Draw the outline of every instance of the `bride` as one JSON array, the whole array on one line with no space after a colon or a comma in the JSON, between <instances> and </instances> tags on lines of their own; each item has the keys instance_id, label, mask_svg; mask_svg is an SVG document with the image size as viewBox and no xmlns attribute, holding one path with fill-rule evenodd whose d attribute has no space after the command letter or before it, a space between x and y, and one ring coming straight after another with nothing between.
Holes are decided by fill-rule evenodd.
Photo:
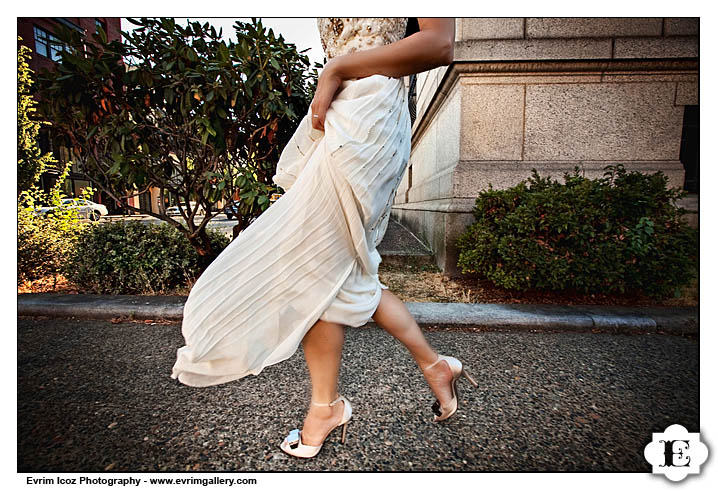
<instances>
[{"instance_id":1,"label":"bride","mask_svg":"<svg viewBox=\"0 0 718 491\"><path fill-rule=\"evenodd\" d=\"M397 78L429 70L452 62L455 33L454 18L418 18L419 31L398 41L372 48L359 50L331 58L322 70L311 106L313 117L312 128L324 131L325 116L337 90L346 80L363 78L378 74ZM342 396L337 397L337 384L344 333L342 324L319 321L305 335L302 344L312 383L312 400L301 430L293 430L281 445L283 451L299 457L312 457L318 453L329 432L342 425L342 443L346 434L346 427L351 417L351 404ZM463 372L461 363L454 358L437 355L424 336L420 328L401 300L385 288L373 319L376 323L405 345L409 350L438 400L435 420L447 419L456 409L458 403L453 384ZM343 23L335 21L332 26Z\"/></svg>"},{"instance_id":2,"label":"bride","mask_svg":"<svg viewBox=\"0 0 718 491\"><path fill-rule=\"evenodd\" d=\"M182 330L187 345L180 349L171 377L191 386L214 385L261 372L262 368L289 358L302 345L312 384L311 402L301 429L293 429L279 447L292 456L307 458L316 456L331 431L342 426L342 444L353 411L348 399L336 391L345 326L360 327L371 319L407 347L436 397L433 421L444 421L458 410L456 383L463 374L475 388L476 384L457 358L436 354L403 302L378 280L378 268L381 258L375 247L383 238L396 192L409 160L411 130L406 87L401 77L452 63L456 27L452 18L330 18L317 20L320 36L328 60L320 75L310 110L281 154L274 180L286 193L225 248L194 285L185 304Z\"/></svg>"}]
</instances>

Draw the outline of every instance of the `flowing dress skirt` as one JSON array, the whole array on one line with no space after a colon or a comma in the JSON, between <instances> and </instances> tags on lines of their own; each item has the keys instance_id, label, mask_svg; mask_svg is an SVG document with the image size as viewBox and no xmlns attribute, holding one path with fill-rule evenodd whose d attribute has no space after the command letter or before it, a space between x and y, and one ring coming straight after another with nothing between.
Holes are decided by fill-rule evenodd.
<instances>
[{"instance_id":1,"label":"flowing dress skirt","mask_svg":"<svg viewBox=\"0 0 718 491\"><path fill-rule=\"evenodd\" d=\"M344 81L326 113L324 131L312 129L310 110L281 154L273 181L286 192L224 249L196 281L184 305L182 331L186 345L179 349L171 376L184 384L199 387L219 384L262 372L264 367L286 360L295 353L305 334L319 319L354 327L367 323L375 312L385 286L379 280L377 270L382 258L375 248L383 238L396 192L409 160L411 125L407 102L407 90L402 79L378 75Z\"/></svg>"}]
</instances>

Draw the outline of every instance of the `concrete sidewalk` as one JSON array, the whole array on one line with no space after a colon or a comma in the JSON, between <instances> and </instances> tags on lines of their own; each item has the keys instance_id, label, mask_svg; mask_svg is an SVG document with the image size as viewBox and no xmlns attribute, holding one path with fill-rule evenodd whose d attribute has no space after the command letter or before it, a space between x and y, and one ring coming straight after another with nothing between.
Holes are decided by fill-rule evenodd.
<instances>
[{"instance_id":1,"label":"concrete sidewalk","mask_svg":"<svg viewBox=\"0 0 718 491\"><path fill-rule=\"evenodd\" d=\"M616 333L646 333L697 334L699 323L699 307L659 307L529 304L480 304L407 302L406 306L422 327L453 328L483 330L603 332ZM108 319L120 317L135 319L165 319L178 321L182 319L185 296L163 296L68 294L37 293L18 295L18 315Z\"/></svg>"}]
</instances>

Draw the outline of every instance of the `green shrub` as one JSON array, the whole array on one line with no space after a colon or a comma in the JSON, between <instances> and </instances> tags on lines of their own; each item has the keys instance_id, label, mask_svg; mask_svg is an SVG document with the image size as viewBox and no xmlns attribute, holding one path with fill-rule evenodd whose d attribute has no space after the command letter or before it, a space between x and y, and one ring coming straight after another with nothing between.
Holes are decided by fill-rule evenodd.
<instances>
[{"instance_id":1,"label":"green shrub","mask_svg":"<svg viewBox=\"0 0 718 491\"><path fill-rule=\"evenodd\" d=\"M509 289L524 290L531 288L609 293L638 292L657 298L680 294L680 289L697 273L698 231L685 224L680 218L685 211L675 205L675 201L687 194L677 188L666 189L667 177L661 172L649 175L634 171L629 173L620 165L607 167L603 178L589 179L579 176L579 167L575 167L573 175L564 173L565 184L540 177L534 168L530 179L506 190L494 190L491 185L477 197L474 212L476 220L457 240L456 244L460 252L457 264L464 273L478 273L499 286Z\"/></svg>"},{"instance_id":2,"label":"green shrub","mask_svg":"<svg viewBox=\"0 0 718 491\"><path fill-rule=\"evenodd\" d=\"M199 273L197 252L180 232L168 224L145 224L134 221L123 221L106 224L96 224L80 237L66 265L65 276L78 286L97 293L118 294L153 294L189 284ZM215 250L222 251L231 240L220 232L209 230L208 234Z\"/></svg>"},{"instance_id":3,"label":"green shrub","mask_svg":"<svg viewBox=\"0 0 718 491\"><path fill-rule=\"evenodd\" d=\"M17 277L19 285L27 281L33 281L50 276L54 276L62 272L62 266L65 262L84 224L80 223L76 210L72 209L59 210L45 217L33 215L33 207L19 203L18 210L18 236Z\"/></svg>"},{"instance_id":4,"label":"green shrub","mask_svg":"<svg viewBox=\"0 0 718 491\"><path fill-rule=\"evenodd\" d=\"M47 192L42 191L34 185L20 193L18 197L18 238L17 275L18 285L28 281L34 281L60 273L79 236L88 225L80 220L76 209L60 204L66 196L61 192L61 187L71 167L71 162L67 162L55 185ZM57 207L45 216L34 214L35 209L43 205Z\"/></svg>"}]
</instances>

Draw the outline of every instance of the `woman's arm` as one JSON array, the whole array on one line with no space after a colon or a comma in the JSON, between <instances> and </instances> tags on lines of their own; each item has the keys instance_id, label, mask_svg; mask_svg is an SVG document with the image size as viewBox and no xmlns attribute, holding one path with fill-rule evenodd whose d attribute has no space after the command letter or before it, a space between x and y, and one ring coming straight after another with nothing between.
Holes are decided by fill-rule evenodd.
<instances>
[{"instance_id":1,"label":"woman's arm","mask_svg":"<svg viewBox=\"0 0 718 491\"><path fill-rule=\"evenodd\" d=\"M323 131L326 111L334 97L337 90L343 81L352 78L362 78L377 74L393 77L400 77L417 73L450 64L453 60L455 25L453 18L418 18L420 31L393 43L332 58L323 68L311 106L313 116L312 127Z\"/></svg>"},{"instance_id":2,"label":"woman's arm","mask_svg":"<svg viewBox=\"0 0 718 491\"><path fill-rule=\"evenodd\" d=\"M453 60L455 29L453 18L418 18L420 31L396 42L374 48L339 56L330 60L326 67L334 71L343 79L367 77L376 74L380 74L392 77L400 77L429 70L436 67L450 64Z\"/></svg>"}]
</instances>

